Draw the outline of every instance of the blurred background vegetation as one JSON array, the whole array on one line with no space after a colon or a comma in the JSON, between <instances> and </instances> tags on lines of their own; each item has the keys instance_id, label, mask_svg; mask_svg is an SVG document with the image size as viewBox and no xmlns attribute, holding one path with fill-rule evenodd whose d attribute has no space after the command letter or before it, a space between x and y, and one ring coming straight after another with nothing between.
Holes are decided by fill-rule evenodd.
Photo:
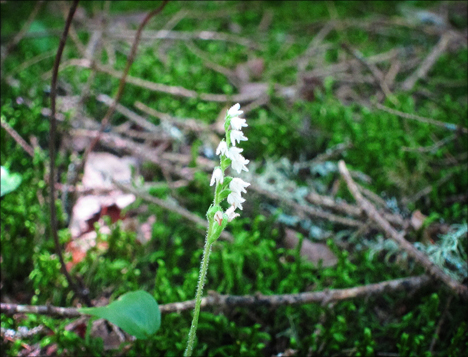
<instances>
[{"instance_id":1,"label":"blurred background vegetation","mask_svg":"<svg viewBox=\"0 0 468 357\"><path fill-rule=\"evenodd\" d=\"M128 112L117 110L104 134L120 135L123 144L102 140L95 151L133 159L132 179L152 195L183 207L203 218L213 198L209 178L216 158L214 152L222 134L216 129L226 110L240 98L249 126L245 131L249 140L242 145L251 171L243 178L261 188L248 193L242 214L228 228L235 241L219 241L213 250L206 289L231 295L280 294L347 288L425 273L363 215L353 217L360 227L352 227L301 213L283 201L331 213L324 206L310 200L311 193L333 198L335 204L356 205L337 169L337 161L344 159L356 181L382 199L382 211L401 218L406 238L435 259L443 270L466 284L468 154L467 81L467 2L452 1L331 1L327 2L285 1L172 1L145 28L120 104L155 126L154 133L130 121ZM93 244L79 257L70 242L83 237L71 234L75 202L80 195L100 193L79 190L83 172L73 172L76 158L80 158L106 112L105 95L114 98L139 22L161 2L80 2L64 52L59 73L57 159L59 234L72 275L82 280L95 304L104 304L130 290L145 289L161 304L193 299L204 238L194 223L139 196L121 212L125 219L110 219L102 209L88 224L94 228ZM22 178L21 186L1 198L1 302L32 305L77 306L79 302L61 272L50 231L48 161L51 71L70 2L1 1L1 165ZM310 304L277 307L209 308L202 311L195 355L226 356L413 355L458 356L468 347L467 306L443 286L434 282L422 290L389 294L322 305ZM29 355L35 351L43 355L182 355L191 319L191 311L163 315L161 330L150 340L111 342L107 334L95 332L90 322L27 314L1 317L4 355ZM320 244L334 257L329 266L301 253L305 241ZM4 331L43 326L39 332L13 338ZM129 147L131 141L159 159L159 164ZM79 184L68 194L62 194L75 173ZM14 137L16 132L34 152L30 156ZM261 189L281 195L282 201L263 194ZM285 239L292 232L294 245ZM25 29L17 44L14 37ZM197 93L190 98L183 89ZM144 236L142 226L150 226Z\"/></svg>"}]
</instances>

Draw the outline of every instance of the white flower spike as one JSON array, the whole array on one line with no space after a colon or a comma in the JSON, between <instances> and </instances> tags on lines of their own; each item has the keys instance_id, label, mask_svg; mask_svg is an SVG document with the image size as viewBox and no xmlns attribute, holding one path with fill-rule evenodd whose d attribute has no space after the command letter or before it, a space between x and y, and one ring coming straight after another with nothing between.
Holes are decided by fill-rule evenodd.
<instances>
[{"instance_id":1,"label":"white flower spike","mask_svg":"<svg viewBox=\"0 0 468 357\"><path fill-rule=\"evenodd\" d=\"M228 203L232 205L234 208L238 208L241 210L243 210L242 203L246 200L242 198L239 193L233 192L229 194L227 198Z\"/></svg>"},{"instance_id":2,"label":"white flower spike","mask_svg":"<svg viewBox=\"0 0 468 357\"><path fill-rule=\"evenodd\" d=\"M244 111L240 111L240 104L238 103L234 105L228 110L227 115L228 116L232 118L232 117L236 117L244 113L242 112Z\"/></svg>"},{"instance_id":3,"label":"white flower spike","mask_svg":"<svg viewBox=\"0 0 468 357\"><path fill-rule=\"evenodd\" d=\"M227 155L228 147L227 148L227 144L223 139L218 146L216 150L216 154L219 156L220 154L225 155Z\"/></svg>"},{"instance_id":4,"label":"white flower spike","mask_svg":"<svg viewBox=\"0 0 468 357\"><path fill-rule=\"evenodd\" d=\"M230 190L239 194L242 192L246 193L247 191L244 189L250 185L250 183L248 183L239 178L235 178L230 182L229 186Z\"/></svg>"},{"instance_id":5,"label":"white flower spike","mask_svg":"<svg viewBox=\"0 0 468 357\"><path fill-rule=\"evenodd\" d=\"M223 183L224 181L223 173L221 169L218 167L216 167L213 172L210 184L210 186L213 186L215 182L218 183Z\"/></svg>"},{"instance_id":6,"label":"white flower spike","mask_svg":"<svg viewBox=\"0 0 468 357\"><path fill-rule=\"evenodd\" d=\"M245 137L241 131L237 130L232 130L230 134L232 135L230 136L232 145L234 146L236 145L236 141L240 143L240 141L245 141L249 140Z\"/></svg>"}]
</instances>

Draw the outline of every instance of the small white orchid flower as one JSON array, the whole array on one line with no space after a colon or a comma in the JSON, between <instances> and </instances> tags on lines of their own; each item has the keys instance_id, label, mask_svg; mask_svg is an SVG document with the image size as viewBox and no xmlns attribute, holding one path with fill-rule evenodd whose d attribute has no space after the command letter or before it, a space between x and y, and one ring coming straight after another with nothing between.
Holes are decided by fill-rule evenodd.
<instances>
[{"instance_id":1,"label":"small white orchid flower","mask_svg":"<svg viewBox=\"0 0 468 357\"><path fill-rule=\"evenodd\" d=\"M242 127L246 127L248 126L246 123L246 119L245 119L238 117L234 117L233 119L232 117L230 124L233 130L242 130Z\"/></svg>"},{"instance_id":2,"label":"small white orchid flower","mask_svg":"<svg viewBox=\"0 0 468 357\"><path fill-rule=\"evenodd\" d=\"M244 189L250 185L250 183L248 183L239 178L235 178L230 182L229 186L230 190L239 194L242 192L246 193L247 191Z\"/></svg>"},{"instance_id":3,"label":"small white orchid flower","mask_svg":"<svg viewBox=\"0 0 468 357\"><path fill-rule=\"evenodd\" d=\"M249 160L247 160L239 153L243 151L244 150L236 147L230 147L228 153L227 152L227 157L231 159L231 166L239 175L242 170L243 170L247 172L249 171L246 166L249 162Z\"/></svg>"},{"instance_id":4,"label":"small white orchid flower","mask_svg":"<svg viewBox=\"0 0 468 357\"><path fill-rule=\"evenodd\" d=\"M216 167L213 172L210 184L210 186L213 186L215 182L218 183L223 183L224 179L222 170L218 167Z\"/></svg>"},{"instance_id":5,"label":"small white orchid flower","mask_svg":"<svg viewBox=\"0 0 468 357\"><path fill-rule=\"evenodd\" d=\"M221 226L223 218L223 212L221 211L217 211L214 216L214 220L220 225L218 226Z\"/></svg>"},{"instance_id":6,"label":"small white orchid flower","mask_svg":"<svg viewBox=\"0 0 468 357\"><path fill-rule=\"evenodd\" d=\"M227 155L228 147L227 149L227 144L223 139L218 146L216 150L216 154L218 155L222 154L223 155Z\"/></svg>"},{"instance_id":7,"label":"small white orchid flower","mask_svg":"<svg viewBox=\"0 0 468 357\"><path fill-rule=\"evenodd\" d=\"M231 146L228 151L227 150L226 156L231 159L239 155L240 155L241 152L243 152L243 149L236 147Z\"/></svg>"},{"instance_id":8,"label":"small white orchid flower","mask_svg":"<svg viewBox=\"0 0 468 357\"><path fill-rule=\"evenodd\" d=\"M227 113L227 116L232 117L236 117L244 113L242 112L244 111L240 111L240 105L241 104L237 103L230 108Z\"/></svg>"},{"instance_id":9,"label":"small white orchid flower","mask_svg":"<svg viewBox=\"0 0 468 357\"><path fill-rule=\"evenodd\" d=\"M237 130L232 130L230 134L232 135L230 136L232 145L235 146L237 140L240 144L240 141L246 141L248 140L247 137L245 137L241 131Z\"/></svg>"},{"instance_id":10,"label":"small white orchid flower","mask_svg":"<svg viewBox=\"0 0 468 357\"><path fill-rule=\"evenodd\" d=\"M230 222L235 218L241 215L234 212L235 208L234 206L230 206L225 212L228 217L228 222Z\"/></svg>"},{"instance_id":11,"label":"small white orchid flower","mask_svg":"<svg viewBox=\"0 0 468 357\"><path fill-rule=\"evenodd\" d=\"M243 210L242 203L245 202L245 198L244 200L239 194L235 192L231 192L228 196L227 199L228 203L235 207L236 208L240 208L238 209Z\"/></svg>"}]
</instances>

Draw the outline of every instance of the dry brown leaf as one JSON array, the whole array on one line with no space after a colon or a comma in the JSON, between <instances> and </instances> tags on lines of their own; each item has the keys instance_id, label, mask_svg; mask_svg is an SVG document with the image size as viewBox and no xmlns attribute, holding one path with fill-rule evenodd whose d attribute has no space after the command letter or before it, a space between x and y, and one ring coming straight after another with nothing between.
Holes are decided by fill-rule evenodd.
<instances>
[{"instance_id":1,"label":"dry brown leaf","mask_svg":"<svg viewBox=\"0 0 468 357\"><path fill-rule=\"evenodd\" d=\"M304 238L301 245L300 255L316 265L318 265L321 260L322 262L322 267L328 267L333 266L337 264L338 260L334 253L330 250L326 244L320 243L316 243L312 242L308 239ZM292 249L296 248L299 243L299 239L297 236L297 232L291 229L287 228L285 231L285 236L284 240L286 248Z\"/></svg>"}]
</instances>

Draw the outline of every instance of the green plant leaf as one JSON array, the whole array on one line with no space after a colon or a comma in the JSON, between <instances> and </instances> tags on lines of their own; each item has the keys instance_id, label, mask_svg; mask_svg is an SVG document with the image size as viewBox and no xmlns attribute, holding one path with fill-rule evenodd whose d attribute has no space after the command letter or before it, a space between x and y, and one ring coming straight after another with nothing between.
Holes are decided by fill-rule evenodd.
<instances>
[{"instance_id":1,"label":"green plant leaf","mask_svg":"<svg viewBox=\"0 0 468 357\"><path fill-rule=\"evenodd\" d=\"M161 316L159 307L152 295L142 290L139 290L134 292L130 292L123 295L117 300L104 307L86 308L79 309L80 312L105 319L116 325L126 332L140 339L147 339L160 328L161 320Z\"/></svg>"},{"instance_id":2,"label":"green plant leaf","mask_svg":"<svg viewBox=\"0 0 468 357\"><path fill-rule=\"evenodd\" d=\"M1 192L0 197L3 197L4 195L13 191L19 186L22 181L21 175L17 174L10 174L8 170L2 166L1 167Z\"/></svg>"}]
</instances>

